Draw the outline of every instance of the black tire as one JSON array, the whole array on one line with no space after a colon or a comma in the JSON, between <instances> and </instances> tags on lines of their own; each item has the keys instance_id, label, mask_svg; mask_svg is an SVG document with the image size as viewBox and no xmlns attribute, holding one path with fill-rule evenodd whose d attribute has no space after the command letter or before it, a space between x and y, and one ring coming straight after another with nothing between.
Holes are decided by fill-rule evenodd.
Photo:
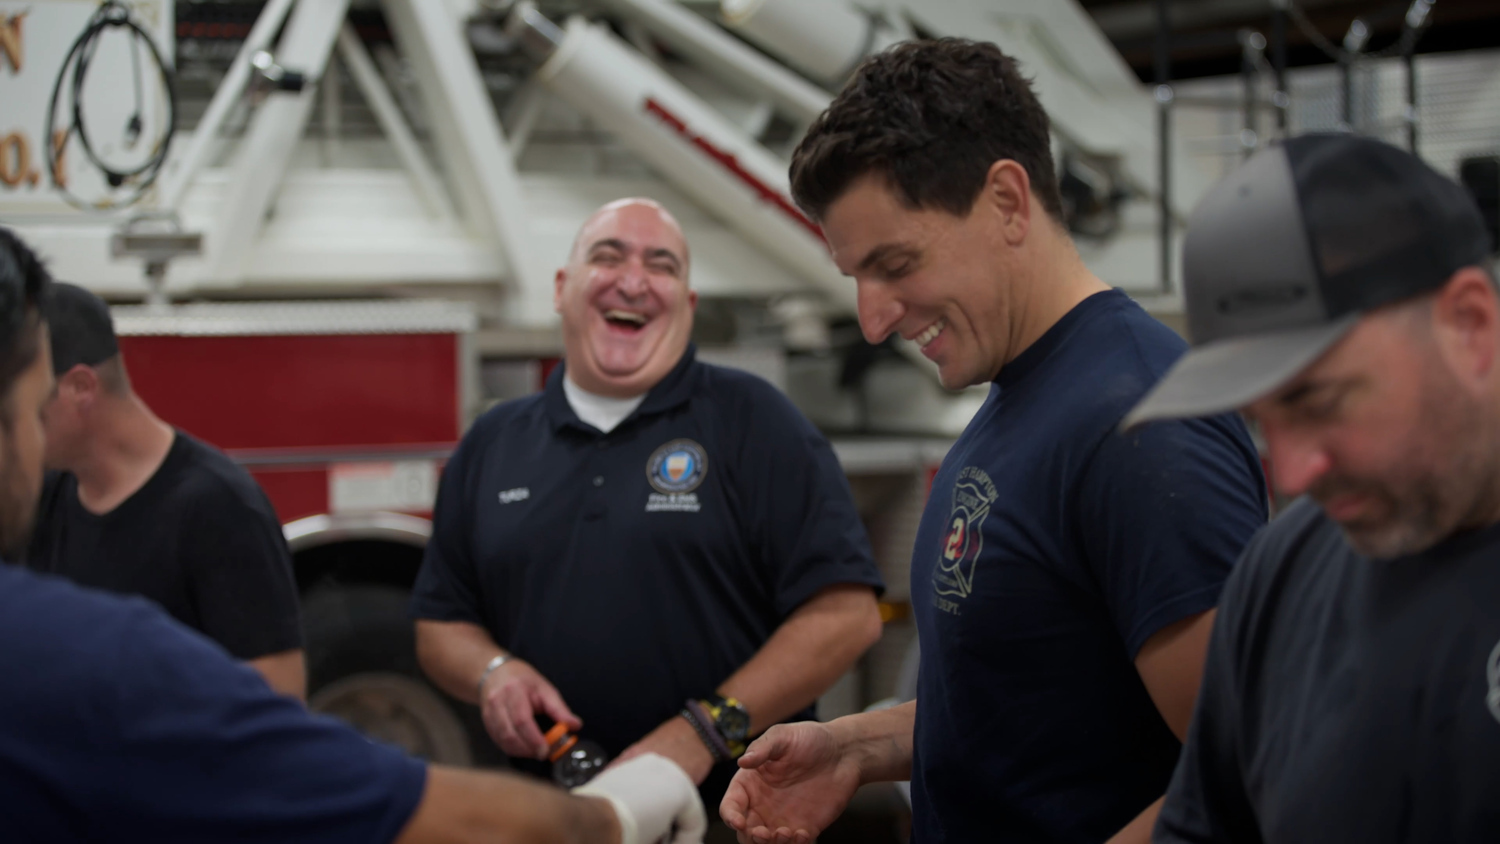
<instances>
[{"instance_id":1,"label":"black tire","mask_svg":"<svg viewBox=\"0 0 1500 844\"><path fill-rule=\"evenodd\" d=\"M433 686L420 671L415 654L413 623L407 615L408 592L389 586L361 585L320 586L302 597L307 663L309 709L342 718L374 738L400 746L413 755L438 763L463 766L505 767L505 759L486 734L477 708L454 700Z\"/></svg>"}]
</instances>

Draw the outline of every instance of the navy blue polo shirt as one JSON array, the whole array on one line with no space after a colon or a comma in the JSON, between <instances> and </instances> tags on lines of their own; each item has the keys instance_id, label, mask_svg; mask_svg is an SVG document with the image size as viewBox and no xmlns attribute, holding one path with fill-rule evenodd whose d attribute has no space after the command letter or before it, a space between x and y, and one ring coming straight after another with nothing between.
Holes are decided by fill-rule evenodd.
<instances>
[{"instance_id":1,"label":"navy blue polo shirt","mask_svg":"<svg viewBox=\"0 0 1500 844\"><path fill-rule=\"evenodd\" d=\"M307 844L380 844L394 840L416 810L426 784L426 766L395 748L371 741L332 717L310 715L298 701L274 693L257 672L144 599L116 597L0 562L0 838L7 842L303 842Z\"/></svg>"},{"instance_id":2,"label":"navy blue polo shirt","mask_svg":"<svg viewBox=\"0 0 1500 844\"><path fill-rule=\"evenodd\" d=\"M933 484L913 554L911 590L922 647L913 769L914 842L1101 842L1164 794L1181 746L1157 711L1133 663L1141 647L1156 631L1214 607L1233 561L1266 516L1266 492L1258 456L1243 424L1234 416L1154 424L1129 434L1118 433L1119 420L1186 349L1182 340L1117 290L1087 298L1001 371L987 400L948 454Z\"/></svg>"},{"instance_id":3,"label":"navy blue polo shirt","mask_svg":"<svg viewBox=\"0 0 1500 844\"><path fill-rule=\"evenodd\" d=\"M499 644L537 667L584 722L582 733L615 755L679 712L687 699L707 696L757 652L784 619L818 591L835 584L882 586L845 477L827 441L774 386L748 373L696 362L692 347L629 417L607 435L578 419L562 390L563 367L556 369L541 394L498 405L475 423L444 470L434 515L434 529L412 597L416 618L474 623L488 630Z\"/></svg>"}]
</instances>

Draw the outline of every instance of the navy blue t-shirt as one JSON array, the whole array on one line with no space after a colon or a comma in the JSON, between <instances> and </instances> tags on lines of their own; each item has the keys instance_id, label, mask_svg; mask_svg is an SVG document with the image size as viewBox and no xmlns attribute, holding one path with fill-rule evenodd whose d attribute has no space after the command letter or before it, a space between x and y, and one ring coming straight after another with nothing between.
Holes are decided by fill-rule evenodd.
<instances>
[{"instance_id":1,"label":"navy blue t-shirt","mask_svg":"<svg viewBox=\"0 0 1500 844\"><path fill-rule=\"evenodd\" d=\"M534 665L585 723L581 733L615 755L681 711L686 699L706 697L753 656L788 615L826 586L848 583L882 586L846 479L828 442L778 390L756 376L695 361L692 348L620 426L604 434L576 417L562 390L563 367L553 373L543 393L500 405L475 422L444 471L434 515L434 529L413 594L412 611L417 618L474 623L488 630L498 644ZM735 767L722 764L705 787L705 799L722 790Z\"/></svg>"},{"instance_id":2,"label":"navy blue t-shirt","mask_svg":"<svg viewBox=\"0 0 1500 844\"><path fill-rule=\"evenodd\" d=\"M369 844L394 840L413 814L425 789L426 767L392 747L376 744L331 717L312 716L296 701L273 693L257 673L142 598L118 598L0 562L0 838L7 842L245 842Z\"/></svg>"},{"instance_id":3,"label":"navy blue t-shirt","mask_svg":"<svg viewBox=\"0 0 1500 844\"><path fill-rule=\"evenodd\" d=\"M1159 714L1133 664L1140 647L1161 628L1214 607L1232 562L1266 517L1267 496L1257 452L1237 416L1155 424L1125 435L1117 432L1121 418L1186 349L1182 340L1117 290L1087 298L1000 372L988 399L948 454L933 484L913 555L911 592L922 646L912 786L915 842L1100 842L1114 834L1164 793L1181 746Z\"/></svg>"}]
</instances>

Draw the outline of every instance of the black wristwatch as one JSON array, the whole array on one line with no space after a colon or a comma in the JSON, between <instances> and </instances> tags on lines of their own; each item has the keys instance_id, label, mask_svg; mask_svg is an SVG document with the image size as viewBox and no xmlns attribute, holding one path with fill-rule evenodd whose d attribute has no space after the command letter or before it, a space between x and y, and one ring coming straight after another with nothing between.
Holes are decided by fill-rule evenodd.
<instances>
[{"instance_id":1,"label":"black wristwatch","mask_svg":"<svg viewBox=\"0 0 1500 844\"><path fill-rule=\"evenodd\" d=\"M700 702L708 714L716 731L728 746L733 756L737 758L744 753L750 732L750 716L744 705L734 698L714 695Z\"/></svg>"}]
</instances>

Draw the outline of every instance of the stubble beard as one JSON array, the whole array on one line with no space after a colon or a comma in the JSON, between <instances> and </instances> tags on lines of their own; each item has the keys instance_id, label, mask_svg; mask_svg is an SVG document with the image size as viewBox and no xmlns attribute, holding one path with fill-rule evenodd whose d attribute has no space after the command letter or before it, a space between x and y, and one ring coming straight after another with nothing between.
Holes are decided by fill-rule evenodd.
<instances>
[{"instance_id":1,"label":"stubble beard","mask_svg":"<svg viewBox=\"0 0 1500 844\"><path fill-rule=\"evenodd\" d=\"M1360 482L1332 478L1316 487L1312 497L1321 500L1344 493L1368 494L1381 504L1367 524L1349 523L1340 525L1350 546L1371 559L1389 559L1423 552L1458 532L1492 523L1500 514L1500 456L1490 412L1477 402L1453 392L1443 395L1443 385L1431 384L1424 392L1418 429L1426 442L1413 444L1403 458L1407 471L1399 472L1396 480Z\"/></svg>"},{"instance_id":2,"label":"stubble beard","mask_svg":"<svg viewBox=\"0 0 1500 844\"><path fill-rule=\"evenodd\" d=\"M1347 541L1358 553L1373 559L1389 559L1420 552L1436 544L1452 532L1449 520L1444 518L1444 514L1453 510L1442 491L1423 484L1420 488L1410 487L1399 496L1385 488L1365 492L1375 494L1382 500L1389 515L1366 524L1344 523L1339 524Z\"/></svg>"}]
</instances>

